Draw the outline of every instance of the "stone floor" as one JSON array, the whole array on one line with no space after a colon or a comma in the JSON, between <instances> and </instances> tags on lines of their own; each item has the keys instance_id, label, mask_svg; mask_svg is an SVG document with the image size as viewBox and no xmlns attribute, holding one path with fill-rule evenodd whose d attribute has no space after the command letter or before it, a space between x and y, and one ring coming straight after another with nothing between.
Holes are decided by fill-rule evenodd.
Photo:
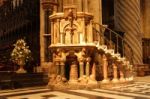
<instances>
[{"instance_id":1,"label":"stone floor","mask_svg":"<svg viewBox=\"0 0 150 99\"><path fill-rule=\"evenodd\" d=\"M148 77L144 77L138 78L140 77L135 78L135 82L125 86L122 86L112 87L108 89L101 89L83 90L71 90L53 91L52 90L45 88L47 87L36 87L20 89L10 90L0 90L0 99L79 99L77 98L84 99L150 99L150 76Z\"/></svg>"},{"instance_id":2,"label":"stone floor","mask_svg":"<svg viewBox=\"0 0 150 99\"><path fill-rule=\"evenodd\" d=\"M143 77L136 77L135 76L134 81L146 82L150 82L150 76L145 76Z\"/></svg>"}]
</instances>

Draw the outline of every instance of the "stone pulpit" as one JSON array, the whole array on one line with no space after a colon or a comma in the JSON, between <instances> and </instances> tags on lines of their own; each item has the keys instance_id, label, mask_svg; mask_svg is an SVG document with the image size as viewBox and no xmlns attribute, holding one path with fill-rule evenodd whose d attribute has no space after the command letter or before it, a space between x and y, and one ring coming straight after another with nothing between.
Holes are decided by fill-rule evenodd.
<instances>
[{"instance_id":1,"label":"stone pulpit","mask_svg":"<svg viewBox=\"0 0 150 99\"><path fill-rule=\"evenodd\" d=\"M92 26L93 16L91 13L85 12L77 12L77 10L76 6L72 5L70 6L65 6L64 8L64 12L59 13L55 13L50 16L51 28L51 44L49 47L53 54L53 61L55 68L56 66L57 74L63 79L67 79L71 83L78 83L78 81L81 81L89 78L92 72L91 70L93 62L93 58L94 50L96 50L96 47L93 40L93 28Z\"/></svg>"}]
</instances>

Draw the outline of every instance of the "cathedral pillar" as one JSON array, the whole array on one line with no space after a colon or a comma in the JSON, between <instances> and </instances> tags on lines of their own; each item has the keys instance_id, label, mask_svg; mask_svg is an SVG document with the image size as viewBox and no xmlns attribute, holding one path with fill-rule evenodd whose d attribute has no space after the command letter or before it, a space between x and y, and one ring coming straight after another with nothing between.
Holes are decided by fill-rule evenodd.
<instances>
[{"instance_id":1,"label":"cathedral pillar","mask_svg":"<svg viewBox=\"0 0 150 99\"><path fill-rule=\"evenodd\" d=\"M88 8L89 12L93 14L94 16L94 20L92 21L102 24L102 0L87 0L88 2Z\"/></svg>"},{"instance_id":2,"label":"cathedral pillar","mask_svg":"<svg viewBox=\"0 0 150 99\"><path fill-rule=\"evenodd\" d=\"M148 0L141 0L141 13L142 19L141 17L142 23L142 25L143 31L142 31L144 35L144 38L150 38L150 32L149 34L150 28L149 29L150 23L150 13L149 15L150 7L150 1Z\"/></svg>"},{"instance_id":3,"label":"cathedral pillar","mask_svg":"<svg viewBox=\"0 0 150 99\"><path fill-rule=\"evenodd\" d=\"M140 0L115 0L115 11L114 15L115 21L115 28L116 30L125 32L125 38L127 42L131 47L133 50L133 54L134 54L133 58L133 62L137 64L141 64L142 62L142 37L141 32L140 15ZM132 54L130 53L124 53L127 54ZM128 48L124 49L127 50L127 49Z\"/></svg>"},{"instance_id":4,"label":"cathedral pillar","mask_svg":"<svg viewBox=\"0 0 150 99\"><path fill-rule=\"evenodd\" d=\"M44 37L43 36L45 28L44 30L45 27L45 23L44 18L45 15L44 14L44 8L43 10L42 5L40 2L40 56L41 66L43 64L45 55L44 50Z\"/></svg>"}]
</instances>

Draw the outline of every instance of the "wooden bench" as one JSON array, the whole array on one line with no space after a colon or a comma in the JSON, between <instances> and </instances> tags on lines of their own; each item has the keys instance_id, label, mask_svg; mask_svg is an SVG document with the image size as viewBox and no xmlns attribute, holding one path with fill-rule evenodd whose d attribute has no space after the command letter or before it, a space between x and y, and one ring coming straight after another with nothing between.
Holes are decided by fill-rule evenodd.
<instances>
[{"instance_id":1,"label":"wooden bench","mask_svg":"<svg viewBox=\"0 0 150 99\"><path fill-rule=\"evenodd\" d=\"M12 89L26 87L39 86L43 85L47 85L48 82L45 82L44 78L44 74L42 73L19 73L21 74L9 71L2 71L4 72L0 72L0 89Z\"/></svg>"},{"instance_id":2,"label":"wooden bench","mask_svg":"<svg viewBox=\"0 0 150 99\"><path fill-rule=\"evenodd\" d=\"M13 72L9 71L0 71L0 88L2 89L9 88L13 88L13 84L12 80Z\"/></svg>"}]
</instances>

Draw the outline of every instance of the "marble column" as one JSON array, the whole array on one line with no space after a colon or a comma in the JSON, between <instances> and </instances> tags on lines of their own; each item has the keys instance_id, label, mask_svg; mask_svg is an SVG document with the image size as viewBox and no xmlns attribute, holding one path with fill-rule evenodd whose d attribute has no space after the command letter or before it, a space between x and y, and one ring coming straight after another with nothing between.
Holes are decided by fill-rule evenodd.
<instances>
[{"instance_id":1,"label":"marble column","mask_svg":"<svg viewBox=\"0 0 150 99\"><path fill-rule=\"evenodd\" d=\"M119 70L120 77L119 81L121 82L125 82L125 72L124 68L125 70L124 65L121 61L118 62ZM124 59L123 61L125 61Z\"/></svg>"},{"instance_id":2,"label":"marble column","mask_svg":"<svg viewBox=\"0 0 150 99\"><path fill-rule=\"evenodd\" d=\"M45 32L45 24L44 17L45 19L44 8L43 10L42 5L40 2L40 60L41 66L42 66L45 60L44 58L45 56L45 51L44 47L45 49L44 44L44 37L43 36Z\"/></svg>"},{"instance_id":3,"label":"marble column","mask_svg":"<svg viewBox=\"0 0 150 99\"><path fill-rule=\"evenodd\" d=\"M53 26L54 24L52 20L51 22L51 44L54 44L54 37L53 39L54 35L54 30Z\"/></svg>"},{"instance_id":4,"label":"marble column","mask_svg":"<svg viewBox=\"0 0 150 99\"><path fill-rule=\"evenodd\" d=\"M91 58L89 56L86 61L87 61L86 64L86 69L85 67L86 72L86 76L89 77L90 75L90 64Z\"/></svg>"},{"instance_id":5,"label":"marble column","mask_svg":"<svg viewBox=\"0 0 150 99\"><path fill-rule=\"evenodd\" d=\"M123 71L120 70L120 80L119 78L120 82L125 82L124 74Z\"/></svg>"},{"instance_id":6,"label":"marble column","mask_svg":"<svg viewBox=\"0 0 150 99\"><path fill-rule=\"evenodd\" d=\"M84 63L83 59L80 59L79 62L80 76L80 79L84 74Z\"/></svg>"},{"instance_id":7,"label":"marble column","mask_svg":"<svg viewBox=\"0 0 150 99\"><path fill-rule=\"evenodd\" d=\"M56 34L57 32L57 36L58 40L57 38L57 43L60 43L60 19L57 19L57 30Z\"/></svg>"},{"instance_id":8,"label":"marble column","mask_svg":"<svg viewBox=\"0 0 150 99\"><path fill-rule=\"evenodd\" d=\"M112 65L113 65L113 77L114 77L112 81L113 83L117 83L118 81L118 77L117 66L114 62Z\"/></svg>"},{"instance_id":9,"label":"marble column","mask_svg":"<svg viewBox=\"0 0 150 99\"><path fill-rule=\"evenodd\" d=\"M94 80L96 80L96 64L94 62L92 69L92 73L91 73L93 81Z\"/></svg>"},{"instance_id":10,"label":"marble column","mask_svg":"<svg viewBox=\"0 0 150 99\"><path fill-rule=\"evenodd\" d=\"M65 62L64 61L60 61L60 69L61 69L60 73L62 77L65 77Z\"/></svg>"},{"instance_id":11,"label":"marble column","mask_svg":"<svg viewBox=\"0 0 150 99\"><path fill-rule=\"evenodd\" d=\"M103 78L102 83L108 83L109 82L108 75L108 70L107 72L108 68L108 63L106 55L105 54L101 57L103 57L103 74L104 80Z\"/></svg>"},{"instance_id":12,"label":"marble column","mask_svg":"<svg viewBox=\"0 0 150 99\"><path fill-rule=\"evenodd\" d=\"M88 82L88 84L97 84L96 77L96 67L95 62L92 67L91 75L90 76Z\"/></svg>"},{"instance_id":13,"label":"marble column","mask_svg":"<svg viewBox=\"0 0 150 99\"><path fill-rule=\"evenodd\" d=\"M59 61L55 61L55 65L57 69L57 75L60 75L60 68Z\"/></svg>"},{"instance_id":14,"label":"marble column","mask_svg":"<svg viewBox=\"0 0 150 99\"><path fill-rule=\"evenodd\" d=\"M70 72L70 76L69 83L77 83L78 81L78 71L76 62L73 62L71 66Z\"/></svg>"},{"instance_id":15,"label":"marble column","mask_svg":"<svg viewBox=\"0 0 150 99\"><path fill-rule=\"evenodd\" d=\"M141 18L140 13L140 0L115 0L115 4L114 8L115 6L114 12L115 28L116 30L125 32L125 39L129 45L130 45L133 50L133 54L134 54L133 58L133 62L137 64L141 64L142 62L142 36L141 31L140 16ZM130 52L129 51L124 54L128 56L129 56ZM127 51L128 49L129 48L124 49ZM131 54L129 58L133 56Z\"/></svg>"}]
</instances>

